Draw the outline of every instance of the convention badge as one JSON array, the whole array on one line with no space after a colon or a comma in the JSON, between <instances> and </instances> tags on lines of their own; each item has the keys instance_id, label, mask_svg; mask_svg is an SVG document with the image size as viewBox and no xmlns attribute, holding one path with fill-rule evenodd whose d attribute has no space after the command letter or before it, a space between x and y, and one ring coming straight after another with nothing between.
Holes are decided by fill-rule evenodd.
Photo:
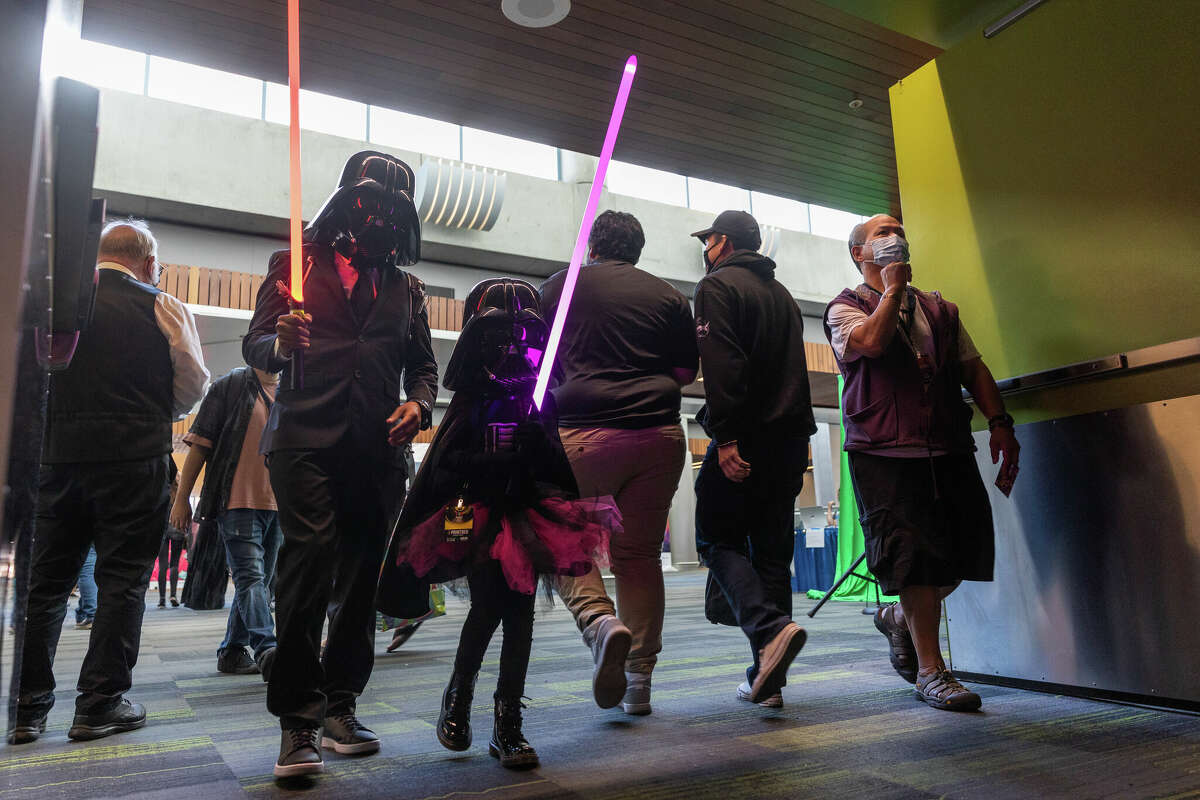
<instances>
[{"instance_id":1,"label":"convention badge","mask_svg":"<svg viewBox=\"0 0 1200 800\"><path fill-rule=\"evenodd\" d=\"M464 495L460 493L455 502L446 506L445 514L445 540L450 543L457 543L469 540L474 529L474 516L472 506L466 503Z\"/></svg>"}]
</instances>

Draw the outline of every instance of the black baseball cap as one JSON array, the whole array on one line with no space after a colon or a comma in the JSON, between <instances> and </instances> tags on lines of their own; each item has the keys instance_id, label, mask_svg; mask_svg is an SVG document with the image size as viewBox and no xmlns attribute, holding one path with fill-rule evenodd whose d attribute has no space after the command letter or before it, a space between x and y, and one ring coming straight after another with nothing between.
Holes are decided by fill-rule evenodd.
<instances>
[{"instance_id":1,"label":"black baseball cap","mask_svg":"<svg viewBox=\"0 0 1200 800\"><path fill-rule=\"evenodd\" d=\"M728 237L735 248L757 250L761 245L761 235L759 225L753 216L747 212L736 210L727 210L720 213L712 224L707 228L690 235L702 240L713 233L719 233Z\"/></svg>"}]
</instances>

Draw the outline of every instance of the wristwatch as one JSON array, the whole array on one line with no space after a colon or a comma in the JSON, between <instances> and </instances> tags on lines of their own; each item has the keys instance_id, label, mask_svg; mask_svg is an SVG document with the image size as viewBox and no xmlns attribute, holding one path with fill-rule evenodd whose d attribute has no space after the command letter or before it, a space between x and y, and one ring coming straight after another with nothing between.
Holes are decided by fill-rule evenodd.
<instances>
[{"instance_id":1,"label":"wristwatch","mask_svg":"<svg viewBox=\"0 0 1200 800\"><path fill-rule=\"evenodd\" d=\"M431 407L428 402L417 399L411 401L417 403L421 410L420 430L426 430L430 428L432 424L432 412Z\"/></svg>"},{"instance_id":2,"label":"wristwatch","mask_svg":"<svg viewBox=\"0 0 1200 800\"><path fill-rule=\"evenodd\" d=\"M1012 416L1007 413L1003 413L992 417L988 421L988 429L991 431L998 427L1005 427L1011 429L1014 427L1014 420Z\"/></svg>"}]
</instances>

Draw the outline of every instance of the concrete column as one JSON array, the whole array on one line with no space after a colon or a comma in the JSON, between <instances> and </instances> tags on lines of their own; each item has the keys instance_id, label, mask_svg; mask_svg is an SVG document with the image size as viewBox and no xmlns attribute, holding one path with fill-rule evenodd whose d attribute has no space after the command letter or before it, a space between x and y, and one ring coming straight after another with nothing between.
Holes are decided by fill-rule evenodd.
<instances>
[{"instance_id":1,"label":"concrete column","mask_svg":"<svg viewBox=\"0 0 1200 800\"><path fill-rule=\"evenodd\" d=\"M695 507L694 476L691 452L685 452L683 472L673 500L669 518L671 567L677 570L696 568L699 562L695 544ZM687 435L687 425L685 421L684 426L685 440Z\"/></svg>"},{"instance_id":2,"label":"concrete column","mask_svg":"<svg viewBox=\"0 0 1200 800\"><path fill-rule=\"evenodd\" d=\"M599 159L589 155L562 150L559 151L561 181L568 183L583 183L589 186L594 178Z\"/></svg>"},{"instance_id":3,"label":"concrete column","mask_svg":"<svg viewBox=\"0 0 1200 800\"><path fill-rule=\"evenodd\" d=\"M811 441L815 498L818 505L825 506L829 501L837 499L837 488L835 464L833 454L833 445L837 431L833 425L826 423L818 423L816 432Z\"/></svg>"}]
</instances>

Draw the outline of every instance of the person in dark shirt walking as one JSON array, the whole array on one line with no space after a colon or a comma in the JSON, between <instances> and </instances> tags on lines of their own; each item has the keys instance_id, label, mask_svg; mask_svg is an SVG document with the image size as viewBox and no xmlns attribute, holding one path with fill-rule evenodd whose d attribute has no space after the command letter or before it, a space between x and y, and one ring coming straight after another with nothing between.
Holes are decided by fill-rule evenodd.
<instances>
[{"instance_id":1,"label":"person in dark shirt walking","mask_svg":"<svg viewBox=\"0 0 1200 800\"><path fill-rule=\"evenodd\" d=\"M617 607L607 593L597 567L581 578L561 577L558 588L594 655L593 695L601 709L618 705L629 714L650 714L650 677L661 649L665 599L660 556L668 513L683 470L687 447L680 421L681 387L694 381L698 364L693 317L686 297L668 283L636 267L645 239L640 223L630 214L606 210L596 218L589 236L589 263L581 270L559 352L563 381L552 390L559 410L560 435L583 496L614 496L625 526L611 541L612 570L616 579ZM556 313L566 271L553 275L540 289L548 319Z\"/></svg>"},{"instance_id":2,"label":"person in dark shirt walking","mask_svg":"<svg viewBox=\"0 0 1200 800\"><path fill-rule=\"evenodd\" d=\"M270 590L282 537L275 498L266 466L258 448L279 383L279 375L240 366L215 382L207 394L184 441L190 448L180 476L181 490L176 494L171 513L172 524L181 529L190 528L192 513L189 497L202 466L206 477L195 517L217 522L236 592L229 614L226 633L217 651L217 671L228 674L267 674L276 644Z\"/></svg>"},{"instance_id":3,"label":"person in dark shirt walking","mask_svg":"<svg viewBox=\"0 0 1200 800\"><path fill-rule=\"evenodd\" d=\"M697 286L695 316L706 402L698 418L712 439L697 477L696 539L699 554L710 569L710 589L719 590L750 643L754 660L736 694L742 700L780 707L787 669L805 642L806 632L791 620L790 568L793 551L793 510L808 462L808 438L815 432L804 347L802 316L794 298L774 276L775 262L757 252L762 242L758 224L749 213L725 210L709 228L691 234L701 240L707 273Z\"/></svg>"},{"instance_id":4,"label":"person in dark shirt walking","mask_svg":"<svg viewBox=\"0 0 1200 800\"><path fill-rule=\"evenodd\" d=\"M97 554L94 573L99 601L79 678L75 717L67 737L78 740L94 739L144 726L146 708L125 698L138 657L146 591L167 523L172 420L181 418L201 399L208 379L195 322L190 311L178 299L155 288L161 274L155 238L143 221L129 220L109 223L101 234L94 319L81 335L70 367L52 376L43 453L16 726L8 739L14 744L35 741L45 729L46 717L55 702L53 662L69 595L92 544Z\"/></svg>"}]
</instances>

